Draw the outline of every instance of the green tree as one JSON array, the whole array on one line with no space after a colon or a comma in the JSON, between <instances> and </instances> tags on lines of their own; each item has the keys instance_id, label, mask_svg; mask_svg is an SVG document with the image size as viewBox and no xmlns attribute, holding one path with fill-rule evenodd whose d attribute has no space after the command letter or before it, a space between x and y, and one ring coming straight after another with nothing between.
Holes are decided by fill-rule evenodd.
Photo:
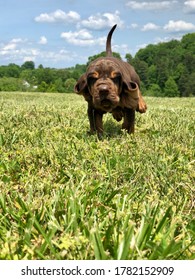
<instances>
[{"instance_id":1,"label":"green tree","mask_svg":"<svg viewBox=\"0 0 195 280\"><path fill-rule=\"evenodd\" d=\"M22 91L23 89L23 87L22 80L18 79L19 78L7 77L2 77L4 78L0 78L0 91Z\"/></svg>"},{"instance_id":2,"label":"green tree","mask_svg":"<svg viewBox=\"0 0 195 280\"><path fill-rule=\"evenodd\" d=\"M66 80L64 84L65 91L68 92L74 92L74 85L76 84L76 80L72 78L70 78Z\"/></svg>"},{"instance_id":3,"label":"green tree","mask_svg":"<svg viewBox=\"0 0 195 280\"><path fill-rule=\"evenodd\" d=\"M194 53L195 47L195 33L190 33L188 34L187 34L182 37L181 44L182 48L193 53Z\"/></svg>"},{"instance_id":4,"label":"green tree","mask_svg":"<svg viewBox=\"0 0 195 280\"><path fill-rule=\"evenodd\" d=\"M175 70L173 74L173 77L175 81L177 81L178 84L178 81L181 76L185 71L185 65L184 67L183 63L180 62L180 63L176 65Z\"/></svg>"},{"instance_id":5,"label":"green tree","mask_svg":"<svg viewBox=\"0 0 195 280\"><path fill-rule=\"evenodd\" d=\"M128 53L129 54L126 54L125 58L128 63L132 65L133 65L133 59L132 55Z\"/></svg>"},{"instance_id":6,"label":"green tree","mask_svg":"<svg viewBox=\"0 0 195 280\"><path fill-rule=\"evenodd\" d=\"M195 96L195 72L193 72L189 77L187 88L188 88L189 96Z\"/></svg>"},{"instance_id":7,"label":"green tree","mask_svg":"<svg viewBox=\"0 0 195 280\"><path fill-rule=\"evenodd\" d=\"M24 80L25 81L26 81L31 85L33 86L37 84L37 78L36 80L35 70L25 69L27 70L23 70L20 74L20 78Z\"/></svg>"},{"instance_id":8,"label":"green tree","mask_svg":"<svg viewBox=\"0 0 195 280\"><path fill-rule=\"evenodd\" d=\"M51 83L53 84L50 84L47 88L47 92L58 92L56 88L55 84Z\"/></svg>"},{"instance_id":9,"label":"green tree","mask_svg":"<svg viewBox=\"0 0 195 280\"><path fill-rule=\"evenodd\" d=\"M152 64L154 65L151 65L148 69L148 83L150 84L152 84L150 83L155 84L157 80L157 72L156 65Z\"/></svg>"},{"instance_id":10,"label":"green tree","mask_svg":"<svg viewBox=\"0 0 195 280\"><path fill-rule=\"evenodd\" d=\"M63 82L62 78L58 78L57 80L56 78L55 85L56 91L61 93L64 92L65 92L65 87L63 86Z\"/></svg>"},{"instance_id":11,"label":"green tree","mask_svg":"<svg viewBox=\"0 0 195 280\"><path fill-rule=\"evenodd\" d=\"M155 84L153 83L146 92L146 95L149 96L162 97L162 92L160 86L157 84Z\"/></svg>"},{"instance_id":12,"label":"green tree","mask_svg":"<svg viewBox=\"0 0 195 280\"><path fill-rule=\"evenodd\" d=\"M55 69L47 68L39 68L35 70L35 73L38 84L42 84L40 83L43 82L43 81L48 84L54 83L56 78L57 78L57 73Z\"/></svg>"},{"instance_id":13,"label":"green tree","mask_svg":"<svg viewBox=\"0 0 195 280\"><path fill-rule=\"evenodd\" d=\"M20 72L21 71L20 66L17 65L13 63L8 64L10 65L4 66L0 66L0 77L8 77L19 78Z\"/></svg>"},{"instance_id":14,"label":"green tree","mask_svg":"<svg viewBox=\"0 0 195 280\"><path fill-rule=\"evenodd\" d=\"M174 79L172 79L174 78L170 76L166 82L165 81L164 95L168 97L175 97L180 95L177 84L176 83Z\"/></svg>"},{"instance_id":15,"label":"green tree","mask_svg":"<svg viewBox=\"0 0 195 280\"><path fill-rule=\"evenodd\" d=\"M42 81L41 84L38 85L37 91L40 92L47 92L48 90L48 84L44 81Z\"/></svg>"},{"instance_id":16,"label":"green tree","mask_svg":"<svg viewBox=\"0 0 195 280\"><path fill-rule=\"evenodd\" d=\"M178 86L180 91L180 95L181 97L185 97L189 96L189 94L187 86L189 80L189 76L188 72L186 68L184 68L184 70L182 72L178 81Z\"/></svg>"},{"instance_id":17,"label":"green tree","mask_svg":"<svg viewBox=\"0 0 195 280\"><path fill-rule=\"evenodd\" d=\"M157 69L157 79L156 83L162 88L160 89L163 89L165 85L165 83L169 77L170 75L169 68L168 64L169 66L168 58L165 57L160 59L159 60L157 64L156 71Z\"/></svg>"},{"instance_id":18,"label":"green tree","mask_svg":"<svg viewBox=\"0 0 195 280\"><path fill-rule=\"evenodd\" d=\"M179 83L180 93L181 91L181 96L184 97L195 96L195 72L194 72L191 74L190 75L186 72L184 72L181 76L178 83Z\"/></svg>"},{"instance_id":19,"label":"green tree","mask_svg":"<svg viewBox=\"0 0 195 280\"><path fill-rule=\"evenodd\" d=\"M136 52L135 59L138 59L142 61L145 61L148 65L149 66L155 63L154 62L154 61L157 55L158 49L157 45L155 45L149 44L149 45L142 49L140 49L137 53Z\"/></svg>"},{"instance_id":20,"label":"green tree","mask_svg":"<svg viewBox=\"0 0 195 280\"><path fill-rule=\"evenodd\" d=\"M17 65L13 63L11 63L5 68L7 68L6 75L8 77L19 78L20 74L20 67Z\"/></svg>"},{"instance_id":21,"label":"green tree","mask_svg":"<svg viewBox=\"0 0 195 280\"><path fill-rule=\"evenodd\" d=\"M21 69L24 70L30 69L31 70L35 69L35 63L32 61L26 61L26 63L25 61L23 65L22 63Z\"/></svg>"},{"instance_id":22,"label":"green tree","mask_svg":"<svg viewBox=\"0 0 195 280\"><path fill-rule=\"evenodd\" d=\"M135 69L139 76L141 80L144 84L147 89L148 83L149 85L148 76L148 64L144 61L141 60L137 58L135 58L134 61L134 65Z\"/></svg>"},{"instance_id":23,"label":"green tree","mask_svg":"<svg viewBox=\"0 0 195 280\"><path fill-rule=\"evenodd\" d=\"M184 55L183 59L183 63L185 66L185 67L189 73L192 73L194 71L195 67L195 48L193 52L191 52L187 51Z\"/></svg>"}]
</instances>

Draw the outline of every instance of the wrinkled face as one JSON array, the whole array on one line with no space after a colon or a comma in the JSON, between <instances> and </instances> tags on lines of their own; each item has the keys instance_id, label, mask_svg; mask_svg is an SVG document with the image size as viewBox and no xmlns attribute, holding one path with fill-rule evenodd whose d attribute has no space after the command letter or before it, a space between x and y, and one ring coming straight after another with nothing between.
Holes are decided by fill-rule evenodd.
<instances>
[{"instance_id":1,"label":"wrinkled face","mask_svg":"<svg viewBox=\"0 0 195 280\"><path fill-rule=\"evenodd\" d=\"M120 98L119 96L121 91L122 83L122 79L121 74L119 70L117 70L117 66L114 62L107 60L103 59L94 63L93 62L91 66L89 66L87 73L87 82L89 90L93 100L93 103L95 107L107 112L110 112L119 105Z\"/></svg>"}]
</instances>

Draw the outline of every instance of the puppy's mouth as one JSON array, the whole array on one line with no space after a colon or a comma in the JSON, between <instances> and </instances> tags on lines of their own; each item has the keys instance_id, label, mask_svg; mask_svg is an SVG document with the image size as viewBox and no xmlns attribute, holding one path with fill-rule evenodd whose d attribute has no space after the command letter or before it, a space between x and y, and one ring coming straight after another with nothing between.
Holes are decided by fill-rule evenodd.
<instances>
[{"instance_id":1,"label":"puppy's mouth","mask_svg":"<svg viewBox=\"0 0 195 280\"><path fill-rule=\"evenodd\" d=\"M101 101L101 106L106 109L108 109L112 107L112 104L110 100L106 99L105 99Z\"/></svg>"}]
</instances>

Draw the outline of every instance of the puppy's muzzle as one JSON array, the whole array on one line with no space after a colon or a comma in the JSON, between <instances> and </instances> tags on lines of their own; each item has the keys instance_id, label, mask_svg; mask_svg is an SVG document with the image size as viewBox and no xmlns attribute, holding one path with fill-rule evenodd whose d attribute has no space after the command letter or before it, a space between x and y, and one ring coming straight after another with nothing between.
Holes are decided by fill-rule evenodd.
<instances>
[{"instance_id":1,"label":"puppy's muzzle","mask_svg":"<svg viewBox=\"0 0 195 280\"><path fill-rule=\"evenodd\" d=\"M109 88L107 84L102 84L98 86L98 89L100 97L100 101L102 101L106 99L107 99L107 98L109 94Z\"/></svg>"},{"instance_id":2,"label":"puppy's muzzle","mask_svg":"<svg viewBox=\"0 0 195 280\"><path fill-rule=\"evenodd\" d=\"M110 109L108 108L112 107L112 101L110 99L110 90L108 85L106 84L100 84L98 87L98 88L100 103L102 107L102 108L106 109Z\"/></svg>"}]
</instances>

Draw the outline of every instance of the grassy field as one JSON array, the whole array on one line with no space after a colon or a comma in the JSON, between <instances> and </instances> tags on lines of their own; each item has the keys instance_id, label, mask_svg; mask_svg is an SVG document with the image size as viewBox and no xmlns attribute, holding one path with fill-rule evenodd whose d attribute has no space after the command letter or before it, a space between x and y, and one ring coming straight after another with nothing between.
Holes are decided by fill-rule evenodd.
<instances>
[{"instance_id":1,"label":"grassy field","mask_svg":"<svg viewBox=\"0 0 195 280\"><path fill-rule=\"evenodd\" d=\"M85 101L79 96L72 94L22 93L6 93L0 92L0 259L149 259L195 259L195 98L178 99L146 98L149 110L145 115L136 114L136 132L133 136L120 131L120 125L108 114L104 117L105 131L104 139L99 141L96 136L87 135L88 123Z\"/></svg>"}]
</instances>

